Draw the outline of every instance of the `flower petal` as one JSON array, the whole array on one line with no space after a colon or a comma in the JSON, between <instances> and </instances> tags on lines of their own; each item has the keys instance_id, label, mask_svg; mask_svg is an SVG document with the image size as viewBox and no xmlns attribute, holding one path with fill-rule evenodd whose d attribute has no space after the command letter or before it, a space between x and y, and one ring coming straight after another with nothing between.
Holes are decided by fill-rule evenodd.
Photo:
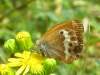
<instances>
[{"instance_id":1,"label":"flower petal","mask_svg":"<svg viewBox=\"0 0 100 75\"><path fill-rule=\"evenodd\" d=\"M9 58L8 61L11 62L20 62L21 60L21 58Z\"/></svg>"},{"instance_id":2,"label":"flower petal","mask_svg":"<svg viewBox=\"0 0 100 75\"><path fill-rule=\"evenodd\" d=\"M19 53L15 53L15 56L18 57L23 57L23 54Z\"/></svg>"},{"instance_id":3,"label":"flower petal","mask_svg":"<svg viewBox=\"0 0 100 75\"><path fill-rule=\"evenodd\" d=\"M24 63L20 62L15 62L13 63L7 63L8 66L13 67L20 66Z\"/></svg>"},{"instance_id":4,"label":"flower petal","mask_svg":"<svg viewBox=\"0 0 100 75\"><path fill-rule=\"evenodd\" d=\"M23 74L24 75L29 71L30 67L31 66L27 66Z\"/></svg>"},{"instance_id":5,"label":"flower petal","mask_svg":"<svg viewBox=\"0 0 100 75\"><path fill-rule=\"evenodd\" d=\"M26 65L22 65L17 71L15 75L20 75L23 71L25 69Z\"/></svg>"}]
</instances>

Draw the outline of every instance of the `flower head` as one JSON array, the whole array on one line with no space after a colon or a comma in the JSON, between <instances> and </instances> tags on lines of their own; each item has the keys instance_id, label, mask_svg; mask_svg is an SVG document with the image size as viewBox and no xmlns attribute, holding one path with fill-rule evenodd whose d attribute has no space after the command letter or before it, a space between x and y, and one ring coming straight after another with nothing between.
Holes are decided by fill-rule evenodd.
<instances>
[{"instance_id":1,"label":"flower head","mask_svg":"<svg viewBox=\"0 0 100 75\"><path fill-rule=\"evenodd\" d=\"M21 32L18 32L16 36L16 41L18 45L20 50L22 51L26 50L30 50L30 49L32 46L33 45L31 37L29 33L25 31Z\"/></svg>"},{"instance_id":2,"label":"flower head","mask_svg":"<svg viewBox=\"0 0 100 75\"><path fill-rule=\"evenodd\" d=\"M15 53L18 49L18 47L16 43L15 39L11 39L7 40L4 44L4 46L5 50L9 53Z\"/></svg>"},{"instance_id":3,"label":"flower head","mask_svg":"<svg viewBox=\"0 0 100 75\"><path fill-rule=\"evenodd\" d=\"M56 65L56 60L52 58L46 58L48 59L44 60L43 65L44 68L47 73L48 74L52 73L55 69L57 64Z\"/></svg>"},{"instance_id":4,"label":"flower head","mask_svg":"<svg viewBox=\"0 0 100 75\"><path fill-rule=\"evenodd\" d=\"M43 57L39 54L34 52L34 53L29 52L25 51L24 50L23 54L19 53L17 53L14 55L18 58L10 58L7 60L11 63L8 63L8 66L13 67L21 66L16 73L16 75L18 75L22 73L23 71L23 75L25 75L31 68L31 71L33 71L37 69L37 66L39 67L39 64L41 66L42 61L43 63ZM41 69L41 67L39 68L38 69Z\"/></svg>"},{"instance_id":5,"label":"flower head","mask_svg":"<svg viewBox=\"0 0 100 75\"><path fill-rule=\"evenodd\" d=\"M18 48L18 51L15 52L24 52L22 53L15 53L15 57L13 58L9 58L8 61L7 66L10 67L21 67L16 71L15 75L24 75L28 74L37 75L46 75L51 74L54 70L56 66L56 61L54 59L50 58L48 58L48 59L41 56L41 54L34 52L28 52L32 46L33 45L30 34L27 32L19 32L16 36L15 41L14 39L10 40L11 42L8 41L4 47L13 52Z\"/></svg>"},{"instance_id":6,"label":"flower head","mask_svg":"<svg viewBox=\"0 0 100 75\"><path fill-rule=\"evenodd\" d=\"M14 73L12 69L7 66L7 64L0 64L0 75L14 75Z\"/></svg>"},{"instance_id":7,"label":"flower head","mask_svg":"<svg viewBox=\"0 0 100 75\"><path fill-rule=\"evenodd\" d=\"M21 53L15 53L16 58L10 58L8 59L9 63L7 65L10 67L16 67L20 66L20 67L17 71L15 75L19 75L23 73L23 75L28 74L26 73L31 72L32 75L44 75L51 74L54 70L56 66L56 61L54 59L50 58L45 59L39 54L35 52L31 53L31 52L24 51L21 55Z\"/></svg>"}]
</instances>

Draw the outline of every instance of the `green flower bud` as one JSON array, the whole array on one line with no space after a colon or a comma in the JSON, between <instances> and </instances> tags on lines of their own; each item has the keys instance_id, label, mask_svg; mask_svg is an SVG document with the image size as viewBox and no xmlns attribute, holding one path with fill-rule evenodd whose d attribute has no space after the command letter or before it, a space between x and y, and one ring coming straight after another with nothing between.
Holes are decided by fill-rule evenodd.
<instances>
[{"instance_id":1,"label":"green flower bud","mask_svg":"<svg viewBox=\"0 0 100 75\"><path fill-rule=\"evenodd\" d=\"M44 68L47 74L47 75L52 73L55 69L57 64L55 59L51 58L48 58L44 60L43 65Z\"/></svg>"},{"instance_id":2,"label":"green flower bud","mask_svg":"<svg viewBox=\"0 0 100 75\"><path fill-rule=\"evenodd\" d=\"M22 32L17 33L16 37L16 41L20 50L22 50L20 51L29 50L32 46L33 45L31 37L29 33L24 31Z\"/></svg>"},{"instance_id":3,"label":"green flower bud","mask_svg":"<svg viewBox=\"0 0 100 75\"><path fill-rule=\"evenodd\" d=\"M52 75L56 75L54 74L49 74Z\"/></svg>"},{"instance_id":4,"label":"green flower bud","mask_svg":"<svg viewBox=\"0 0 100 75\"><path fill-rule=\"evenodd\" d=\"M11 53L15 53L18 49L18 47L15 40L14 39L10 39L8 40L4 43L4 47L7 52Z\"/></svg>"},{"instance_id":5,"label":"green flower bud","mask_svg":"<svg viewBox=\"0 0 100 75\"><path fill-rule=\"evenodd\" d=\"M43 65L39 65L34 68L31 67L31 71L32 75L45 75L45 71L43 67ZM34 66L35 66L35 65L34 64Z\"/></svg>"}]
</instances>

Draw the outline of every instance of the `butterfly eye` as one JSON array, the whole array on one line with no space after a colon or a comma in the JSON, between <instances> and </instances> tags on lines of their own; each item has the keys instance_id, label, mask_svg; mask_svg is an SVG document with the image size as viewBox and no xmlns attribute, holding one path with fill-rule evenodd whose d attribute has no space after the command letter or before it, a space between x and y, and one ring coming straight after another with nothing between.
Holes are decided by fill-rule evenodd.
<instances>
[{"instance_id":1,"label":"butterfly eye","mask_svg":"<svg viewBox=\"0 0 100 75\"><path fill-rule=\"evenodd\" d=\"M63 31L60 31L60 34L63 35Z\"/></svg>"}]
</instances>

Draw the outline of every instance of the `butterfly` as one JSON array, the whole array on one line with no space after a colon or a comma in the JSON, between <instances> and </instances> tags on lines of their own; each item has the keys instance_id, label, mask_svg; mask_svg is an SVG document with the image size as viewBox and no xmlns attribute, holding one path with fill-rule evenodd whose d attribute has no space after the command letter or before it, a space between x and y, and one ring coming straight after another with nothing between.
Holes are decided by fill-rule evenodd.
<instances>
[{"instance_id":1,"label":"butterfly","mask_svg":"<svg viewBox=\"0 0 100 75\"><path fill-rule=\"evenodd\" d=\"M79 20L69 20L71 21L67 21L56 25L49 30L44 34L43 35L40 39L36 41L36 45L37 44L42 55L43 56L56 59L56 60L61 61L67 63L71 63L78 58L79 58L79 57L81 54L83 47L83 38L82 33L84 32L84 28L82 24Z\"/></svg>"}]
</instances>

